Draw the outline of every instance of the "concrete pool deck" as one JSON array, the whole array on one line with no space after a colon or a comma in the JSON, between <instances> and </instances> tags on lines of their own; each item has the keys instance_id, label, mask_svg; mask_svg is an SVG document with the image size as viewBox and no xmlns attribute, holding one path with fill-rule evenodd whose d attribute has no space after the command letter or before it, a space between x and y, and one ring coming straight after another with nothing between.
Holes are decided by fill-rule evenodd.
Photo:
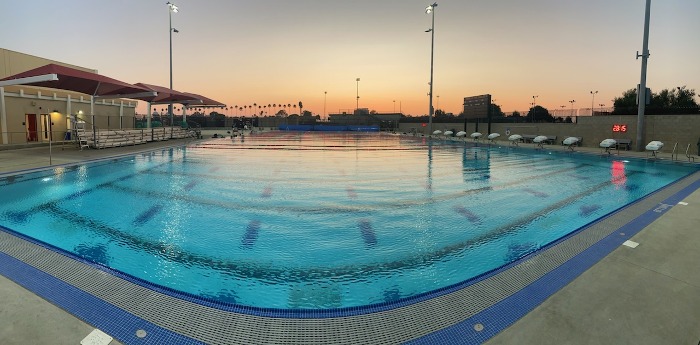
<instances>
[{"instance_id":1,"label":"concrete pool deck","mask_svg":"<svg viewBox=\"0 0 700 345\"><path fill-rule=\"evenodd\" d=\"M630 344L696 344L700 339L700 271L697 264L700 260L700 251L695 247L700 241L699 223L700 191L696 190L683 200L689 204L673 207L631 239L641 244L636 248L621 246L525 316L487 342L489 344L578 344L601 343ZM46 343L77 344L94 328L60 309L0 275L0 295L5 302L0 305L0 320L11 320L0 324L0 338L4 344ZM55 165L160 148L184 143L184 141L169 141L136 146L98 150L79 150L72 147L54 147L51 161ZM0 151L0 172L39 168L48 165L48 146L35 148ZM620 152L621 156L645 157L646 153L628 152ZM599 153L598 149L579 148L579 151ZM547 149L560 150L560 146L546 146Z\"/></svg>"}]
</instances>

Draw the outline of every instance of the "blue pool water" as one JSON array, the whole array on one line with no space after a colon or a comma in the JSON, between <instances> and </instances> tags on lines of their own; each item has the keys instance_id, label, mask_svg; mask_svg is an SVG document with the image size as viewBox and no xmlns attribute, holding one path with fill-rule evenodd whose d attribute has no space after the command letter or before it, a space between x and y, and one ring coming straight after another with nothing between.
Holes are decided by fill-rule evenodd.
<instances>
[{"instance_id":1,"label":"blue pool water","mask_svg":"<svg viewBox=\"0 0 700 345\"><path fill-rule=\"evenodd\" d=\"M697 170L697 166L642 160L624 160L614 157L448 142L429 142L424 139L375 133L266 133L235 140L219 139L184 147L0 178L0 225L93 262L152 283L212 300L247 306L288 309L321 309L351 307L396 301L463 282L517 260L603 216Z\"/></svg>"}]
</instances>

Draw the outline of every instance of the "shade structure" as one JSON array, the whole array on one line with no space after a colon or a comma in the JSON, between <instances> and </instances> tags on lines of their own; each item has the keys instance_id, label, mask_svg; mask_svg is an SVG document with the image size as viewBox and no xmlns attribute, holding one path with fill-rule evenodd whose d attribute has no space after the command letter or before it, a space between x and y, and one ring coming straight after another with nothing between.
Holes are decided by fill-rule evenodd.
<instances>
[{"instance_id":1,"label":"shade structure","mask_svg":"<svg viewBox=\"0 0 700 345\"><path fill-rule=\"evenodd\" d=\"M576 144L579 140L579 138L577 137L568 137L563 141L563 145L572 145Z\"/></svg>"},{"instance_id":2,"label":"shade structure","mask_svg":"<svg viewBox=\"0 0 700 345\"><path fill-rule=\"evenodd\" d=\"M183 104L193 102L196 104L202 102L197 96L160 86L143 83L136 83L135 85L157 92L157 95L138 97L135 99L146 101L152 104L181 103Z\"/></svg>"},{"instance_id":3,"label":"shade structure","mask_svg":"<svg viewBox=\"0 0 700 345\"><path fill-rule=\"evenodd\" d=\"M111 96L129 98L130 95L148 93L152 94L153 91L143 87L131 84L98 74L56 64L49 64L1 79L0 80L8 82L21 79L53 74L57 75L57 80L49 80L30 82L18 82L17 84L43 87L66 90L87 94L93 96Z\"/></svg>"},{"instance_id":4,"label":"shade structure","mask_svg":"<svg viewBox=\"0 0 700 345\"><path fill-rule=\"evenodd\" d=\"M547 136L537 136L533 139L533 143L541 143L546 141L547 140Z\"/></svg>"},{"instance_id":5,"label":"shade structure","mask_svg":"<svg viewBox=\"0 0 700 345\"><path fill-rule=\"evenodd\" d=\"M191 93L183 93L193 97L197 100L189 101L184 101L179 103L181 103L188 107L226 107L226 105L222 103L206 97L197 94Z\"/></svg>"},{"instance_id":6,"label":"shade structure","mask_svg":"<svg viewBox=\"0 0 700 345\"><path fill-rule=\"evenodd\" d=\"M610 139L604 139L604 140L600 142L599 146L602 148L606 148L607 149L617 145L617 141L613 139L609 138Z\"/></svg>"}]
</instances>

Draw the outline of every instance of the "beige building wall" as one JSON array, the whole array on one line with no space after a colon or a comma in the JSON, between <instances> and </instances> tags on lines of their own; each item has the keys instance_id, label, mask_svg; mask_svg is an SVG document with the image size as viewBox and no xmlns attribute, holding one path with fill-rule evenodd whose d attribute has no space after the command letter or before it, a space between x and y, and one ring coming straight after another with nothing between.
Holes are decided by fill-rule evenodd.
<instances>
[{"instance_id":1,"label":"beige building wall","mask_svg":"<svg viewBox=\"0 0 700 345\"><path fill-rule=\"evenodd\" d=\"M29 144L68 139L65 133L70 131L69 115L74 115L78 119L86 121L90 127L93 122L98 129L106 129L133 128L138 101L121 99L97 100L94 107L94 117L90 115L90 104L91 96L79 93L61 90L20 85L0 87L0 132L2 136L0 144ZM96 70L64 63L0 48L0 79L51 63L53 63L97 74Z\"/></svg>"},{"instance_id":2,"label":"beige building wall","mask_svg":"<svg viewBox=\"0 0 700 345\"><path fill-rule=\"evenodd\" d=\"M506 131L510 130L510 134L557 136L557 142L559 143L569 136L581 137L583 146L592 147L597 147L602 140L609 138L619 139L623 138L632 140L632 148L636 146L637 115L626 115L622 116L612 115L610 116L578 117L578 123L492 123L491 132L501 134L500 140L507 140ZM687 145L691 144L691 152L697 152L697 144L700 140L700 115L646 115L645 120L644 146L652 140L658 140L665 143L664 152L670 152L676 142L681 153L685 152ZM400 132L410 132L414 127L418 133L428 135L428 127L422 127L420 123L401 123L399 128ZM460 123L433 123L433 130L449 130L460 131L464 130L464 122ZM627 133L616 133L612 132L613 124L627 124ZM478 123L478 131L486 135L488 127L487 123ZM468 123L466 132L470 134L476 131L476 123Z\"/></svg>"}]
</instances>

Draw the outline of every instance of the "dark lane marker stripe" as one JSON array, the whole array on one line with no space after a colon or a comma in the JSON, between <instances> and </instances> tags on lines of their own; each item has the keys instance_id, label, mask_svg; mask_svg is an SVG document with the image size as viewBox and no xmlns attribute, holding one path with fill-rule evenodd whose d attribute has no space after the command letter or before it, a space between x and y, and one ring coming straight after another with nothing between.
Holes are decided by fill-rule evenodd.
<instances>
[{"instance_id":1,"label":"dark lane marker stripe","mask_svg":"<svg viewBox=\"0 0 700 345\"><path fill-rule=\"evenodd\" d=\"M591 214L601 208L601 206L596 204L592 205L585 205L580 207L579 210L579 215L583 217L589 216Z\"/></svg>"},{"instance_id":2,"label":"dark lane marker stripe","mask_svg":"<svg viewBox=\"0 0 700 345\"><path fill-rule=\"evenodd\" d=\"M248 224L246 228L246 232L243 237L241 242L244 247L248 248L252 247L255 243L258 237L260 228L260 221L254 220Z\"/></svg>"},{"instance_id":3,"label":"dark lane marker stripe","mask_svg":"<svg viewBox=\"0 0 700 345\"><path fill-rule=\"evenodd\" d=\"M272 193L272 187L270 186L266 186L261 195L262 198L267 198L271 197Z\"/></svg>"},{"instance_id":4,"label":"dark lane marker stripe","mask_svg":"<svg viewBox=\"0 0 700 345\"><path fill-rule=\"evenodd\" d=\"M198 185L198 181L192 181L188 183L184 188L185 191L190 191L197 183Z\"/></svg>"},{"instance_id":5,"label":"dark lane marker stripe","mask_svg":"<svg viewBox=\"0 0 700 345\"><path fill-rule=\"evenodd\" d=\"M353 187L349 186L346 189L347 194L349 198L353 199L357 198L357 194L354 189Z\"/></svg>"},{"instance_id":6,"label":"dark lane marker stripe","mask_svg":"<svg viewBox=\"0 0 700 345\"><path fill-rule=\"evenodd\" d=\"M455 211L469 220L470 222L475 223L479 222L481 220L480 217L471 211L462 206L455 206L454 209Z\"/></svg>"},{"instance_id":7,"label":"dark lane marker stripe","mask_svg":"<svg viewBox=\"0 0 700 345\"><path fill-rule=\"evenodd\" d=\"M524 189L522 189L526 192L538 197L544 198L550 196L546 193L538 191L528 188Z\"/></svg>"},{"instance_id":8,"label":"dark lane marker stripe","mask_svg":"<svg viewBox=\"0 0 700 345\"><path fill-rule=\"evenodd\" d=\"M363 219L358 222L358 226L361 232L362 237L364 241L367 246L371 246L376 245L377 241L375 233L369 220Z\"/></svg>"},{"instance_id":9,"label":"dark lane marker stripe","mask_svg":"<svg viewBox=\"0 0 700 345\"><path fill-rule=\"evenodd\" d=\"M144 212L139 215L133 222L134 225L139 226L143 225L147 222L162 210L163 206L159 204L156 204Z\"/></svg>"}]
</instances>

